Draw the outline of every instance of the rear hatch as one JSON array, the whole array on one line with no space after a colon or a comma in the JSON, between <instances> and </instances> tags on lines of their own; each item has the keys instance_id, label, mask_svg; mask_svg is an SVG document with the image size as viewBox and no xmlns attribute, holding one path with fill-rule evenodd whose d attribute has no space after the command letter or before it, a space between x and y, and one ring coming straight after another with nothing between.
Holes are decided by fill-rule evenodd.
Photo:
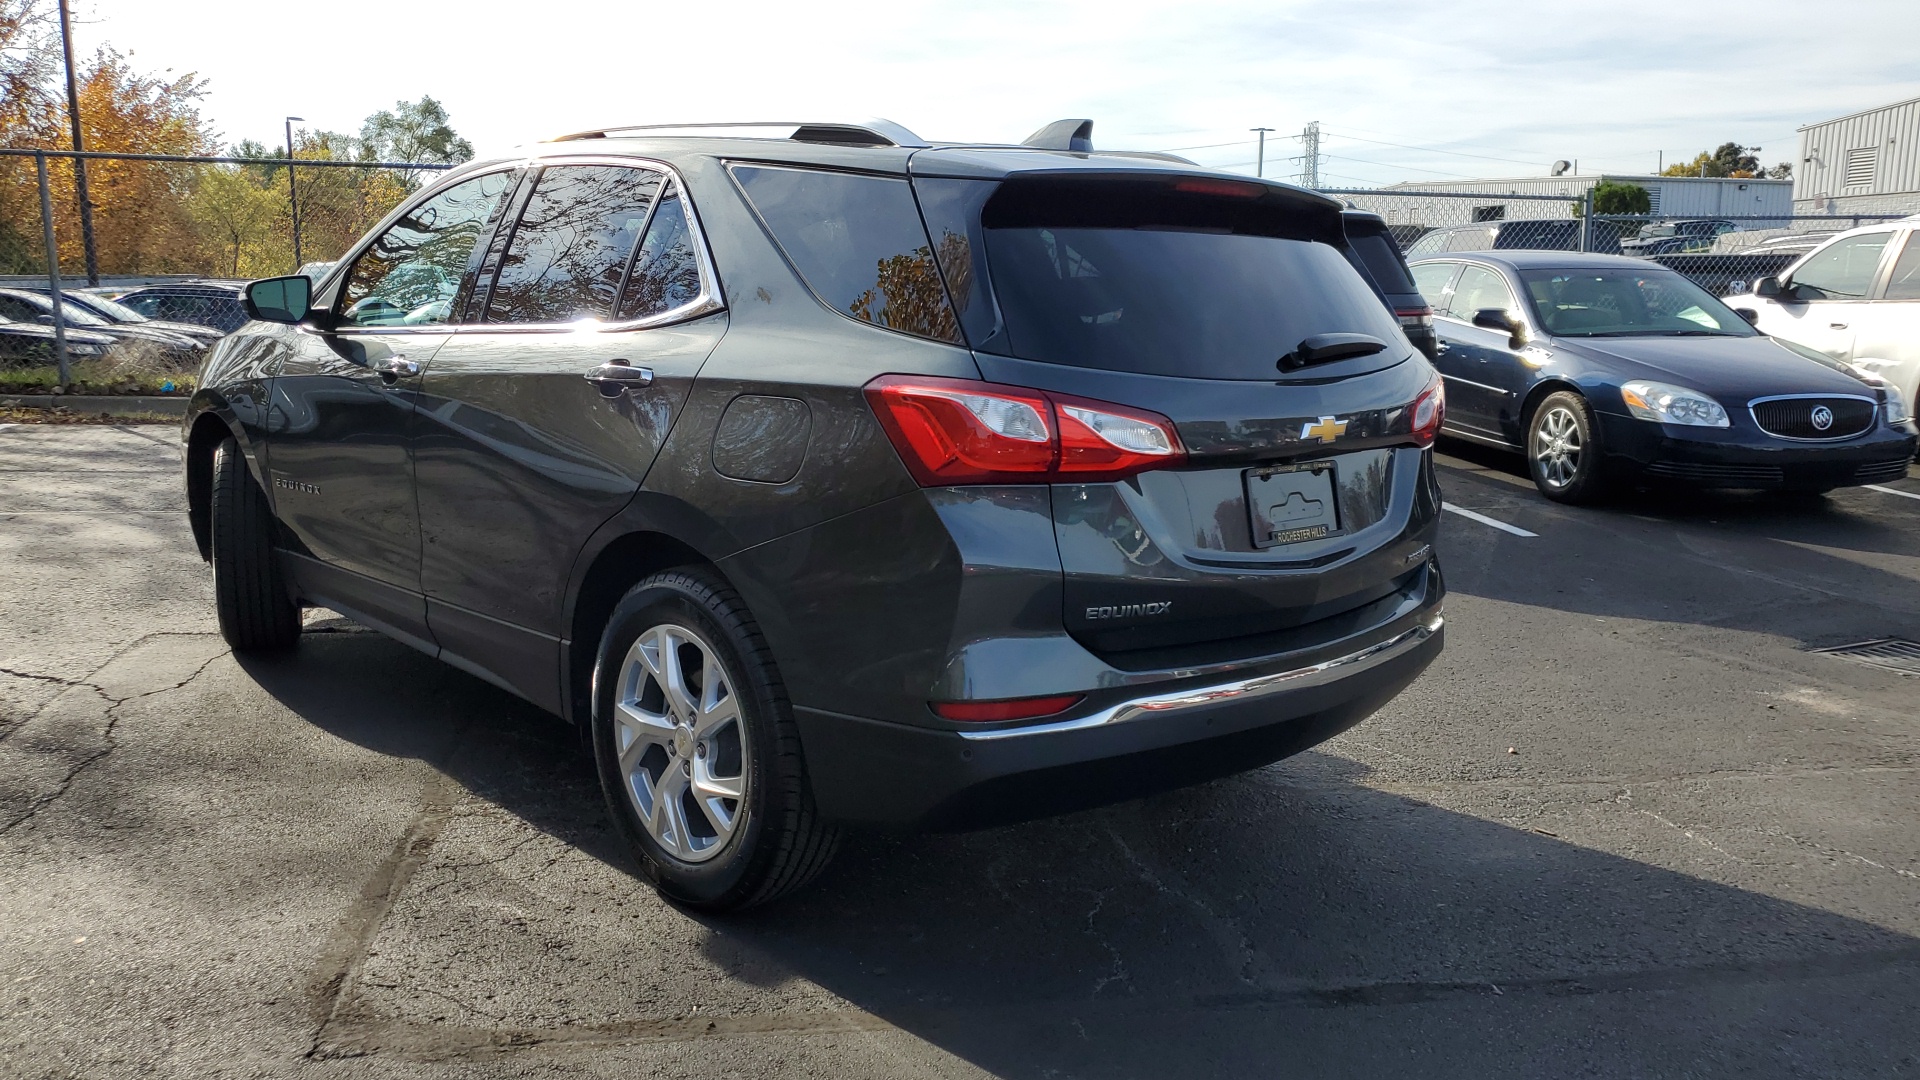
<instances>
[{"instance_id":1,"label":"rear hatch","mask_svg":"<svg viewBox=\"0 0 1920 1080\"><path fill-rule=\"evenodd\" d=\"M916 174L915 188L961 321L985 380L1150 410L1171 420L1186 455L1179 463L1112 482L1053 484L1055 528L1066 577L1065 625L1081 642L1120 666L1157 666L1288 646L1288 633L1389 598L1425 573L1424 542L1437 509L1424 433L1413 430L1419 400L1437 387L1437 377L1345 254L1339 204L1309 192L1278 185L1132 169L1111 176L1085 170L1015 174L1001 182ZM935 152L915 156L916 173L939 171Z\"/></svg>"}]
</instances>

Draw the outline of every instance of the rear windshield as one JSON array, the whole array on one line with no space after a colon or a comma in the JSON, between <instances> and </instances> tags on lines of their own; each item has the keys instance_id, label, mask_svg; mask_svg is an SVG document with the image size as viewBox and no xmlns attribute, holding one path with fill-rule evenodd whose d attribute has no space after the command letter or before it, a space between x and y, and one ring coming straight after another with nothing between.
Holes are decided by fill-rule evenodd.
<instances>
[{"instance_id":1,"label":"rear windshield","mask_svg":"<svg viewBox=\"0 0 1920 1080\"><path fill-rule=\"evenodd\" d=\"M1384 233L1372 233L1349 231L1348 243L1384 293L1410 294L1417 291L1400 255L1389 236Z\"/></svg>"},{"instance_id":2,"label":"rear windshield","mask_svg":"<svg viewBox=\"0 0 1920 1080\"><path fill-rule=\"evenodd\" d=\"M1041 182L1039 192L1022 192L1013 181L986 202L971 230L982 241L999 323L984 340L973 333L972 303L961 302L976 348L1041 362L1158 375L1231 380L1274 380L1278 360L1310 336L1332 332L1369 334L1404 352L1397 324L1369 284L1336 246L1342 234L1337 210L1306 197L1246 184L1191 191L1211 182L1169 181L1158 191L1137 190L1138 180L1103 184ZM922 199L934 225L938 199Z\"/></svg>"}]
</instances>

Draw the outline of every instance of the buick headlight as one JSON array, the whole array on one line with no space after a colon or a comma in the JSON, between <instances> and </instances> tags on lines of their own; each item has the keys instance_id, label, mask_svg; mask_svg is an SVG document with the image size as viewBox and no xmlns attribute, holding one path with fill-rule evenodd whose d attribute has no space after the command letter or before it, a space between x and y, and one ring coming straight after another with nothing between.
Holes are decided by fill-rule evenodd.
<instances>
[{"instance_id":1,"label":"buick headlight","mask_svg":"<svg viewBox=\"0 0 1920 1080\"><path fill-rule=\"evenodd\" d=\"M1680 425L1725 428L1729 426L1728 414L1719 403L1701 392L1679 386L1654 382L1636 381L1624 384L1621 389L1624 401L1630 413L1641 420Z\"/></svg>"},{"instance_id":2,"label":"buick headlight","mask_svg":"<svg viewBox=\"0 0 1920 1080\"><path fill-rule=\"evenodd\" d=\"M1884 383L1880 385L1885 395L1884 405L1886 421L1891 425L1902 424L1912 419L1900 389L1889 383Z\"/></svg>"}]
</instances>

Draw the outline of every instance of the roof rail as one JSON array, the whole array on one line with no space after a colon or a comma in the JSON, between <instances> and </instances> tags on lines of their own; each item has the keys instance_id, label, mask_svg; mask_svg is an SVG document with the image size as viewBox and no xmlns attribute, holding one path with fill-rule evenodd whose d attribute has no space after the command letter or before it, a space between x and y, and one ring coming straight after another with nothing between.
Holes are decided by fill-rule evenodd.
<instances>
[{"instance_id":1,"label":"roof rail","mask_svg":"<svg viewBox=\"0 0 1920 1080\"><path fill-rule=\"evenodd\" d=\"M572 133L550 140L560 142L616 137L630 133L647 136L697 136L729 133L736 129L794 129L785 138L791 141L861 146L891 146L907 148L927 148L929 143L902 125L884 119L875 118L856 122L764 121L756 122L685 123L617 126Z\"/></svg>"},{"instance_id":2,"label":"roof rail","mask_svg":"<svg viewBox=\"0 0 1920 1080\"><path fill-rule=\"evenodd\" d=\"M1021 145L1042 149L1081 152L1093 152L1091 134L1093 126L1092 119L1062 119L1048 124L1025 139Z\"/></svg>"}]
</instances>

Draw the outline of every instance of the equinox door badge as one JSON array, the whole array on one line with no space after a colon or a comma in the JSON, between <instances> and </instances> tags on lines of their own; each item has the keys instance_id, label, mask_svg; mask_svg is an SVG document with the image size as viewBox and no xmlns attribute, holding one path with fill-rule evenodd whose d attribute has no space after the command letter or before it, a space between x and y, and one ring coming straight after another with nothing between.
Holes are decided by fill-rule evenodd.
<instances>
[{"instance_id":1,"label":"equinox door badge","mask_svg":"<svg viewBox=\"0 0 1920 1080\"><path fill-rule=\"evenodd\" d=\"M1109 606L1091 606L1086 609L1086 619L1091 620L1138 617L1164 614L1170 610L1171 601Z\"/></svg>"}]
</instances>

